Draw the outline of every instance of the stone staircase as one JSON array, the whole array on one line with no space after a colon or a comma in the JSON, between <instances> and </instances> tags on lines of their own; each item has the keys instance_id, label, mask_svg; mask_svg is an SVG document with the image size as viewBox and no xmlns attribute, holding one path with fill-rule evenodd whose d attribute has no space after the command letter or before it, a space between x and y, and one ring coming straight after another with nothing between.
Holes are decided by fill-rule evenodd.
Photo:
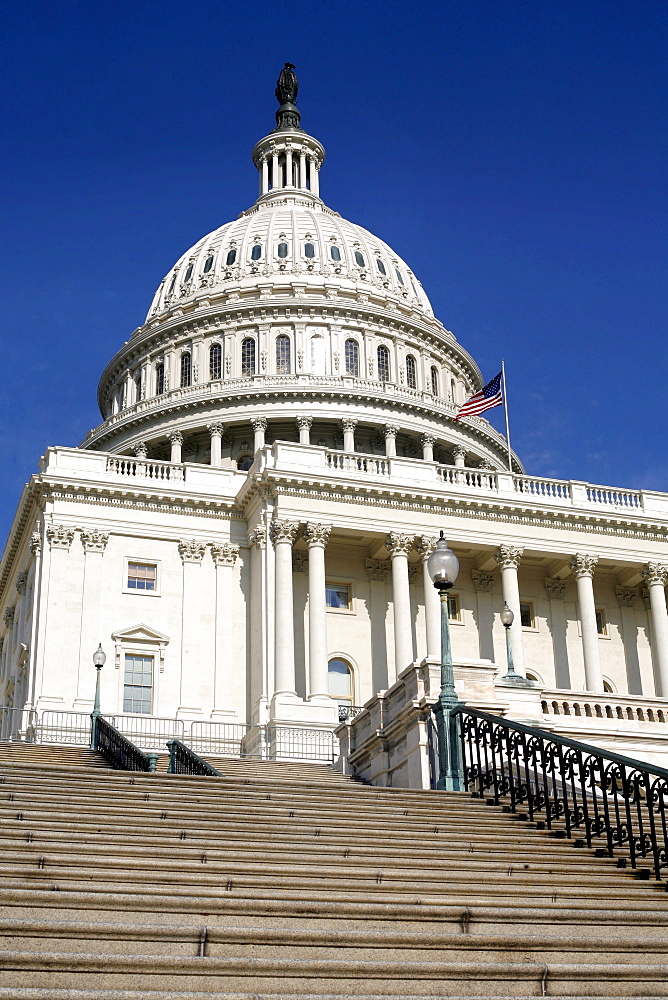
<instances>
[{"instance_id":1,"label":"stone staircase","mask_svg":"<svg viewBox=\"0 0 668 1000\"><path fill-rule=\"evenodd\" d=\"M364 787L320 765L223 761L224 779L113 772L90 750L31 746L0 743L0 1000L250 1000L254 998L363 998L668 997L668 897L662 884L640 880L610 859L596 857L466 795Z\"/></svg>"}]
</instances>

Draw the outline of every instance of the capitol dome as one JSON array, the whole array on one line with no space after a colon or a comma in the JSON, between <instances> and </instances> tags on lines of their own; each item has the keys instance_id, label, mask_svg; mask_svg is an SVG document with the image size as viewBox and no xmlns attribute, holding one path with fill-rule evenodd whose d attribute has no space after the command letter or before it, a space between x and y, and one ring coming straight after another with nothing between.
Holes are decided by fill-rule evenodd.
<instances>
[{"instance_id":1,"label":"capitol dome","mask_svg":"<svg viewBox=\"0 0 668 1000\"><path fill-rule=\"evenodd\" d=\"M146 318L105 367L97 395L104 422L88 434L82 446L114 453L248 469L258 449L275 440L296 441L361 455L417 456L446 465L502 469L507 463L506 440L485 419L476 416L454 419L464 401L483 386L482 374L472 357L436 317L421 284L403 259L382 240L328 207L320 197L320 174L326 153L321 143L301 128L299 110L289 100L278 107L276 128L257 142L251 155L258 174L259 196L251 208L202 238L179 258L156 290Z\"/></svg>"}]
</instances>

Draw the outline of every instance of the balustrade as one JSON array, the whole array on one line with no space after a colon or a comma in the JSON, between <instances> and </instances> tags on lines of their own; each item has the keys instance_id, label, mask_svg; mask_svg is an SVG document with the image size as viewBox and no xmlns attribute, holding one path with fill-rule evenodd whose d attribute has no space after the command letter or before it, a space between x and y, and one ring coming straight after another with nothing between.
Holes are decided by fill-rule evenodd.
<instances>
[{"instance_id":1,"label":"balustrade","mask_svg":"<svg viewBox=\"0 0 668 1000\"><path fill-rule=\"evenodd\" d=\"M106 471L111 474L126 477L147 479L163 481L183 481L185 477L185 471L182 465L159 461L125 456L108 456L106 466Z\"/></svg>"}]
</instances>

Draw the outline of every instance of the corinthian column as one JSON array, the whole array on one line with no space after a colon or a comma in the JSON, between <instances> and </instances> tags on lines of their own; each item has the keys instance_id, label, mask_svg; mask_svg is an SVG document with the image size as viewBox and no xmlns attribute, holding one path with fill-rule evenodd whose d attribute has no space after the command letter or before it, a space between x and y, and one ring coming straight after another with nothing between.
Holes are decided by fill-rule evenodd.
<instances>
[{"instance_id":1,"label":"corinthian column","mask_svg":"<svg viewBox=\"0 0 668 1000\"><path fill-rule=\"evenodd\" d=\"M435 441L435 436L428 434L422 434L420 440L423 451L423 461L433 462L434 458L433 450Z\"/></svg>"},{"instance_id":2,"label":"corinthian column","mask_svg":"<svg viewBox=\"0 0 668 1000\"><path fill-rule=\"evenodd\" d=\"M668 698L668 616L666 606L665 586L668 575L668 566L658 563L649 563L644 567L643 575L649 591L652 622L652 629L655 647L654 652L656 666L661 688L660 694L662 698Z\"/></svg>"},{"instance_id":3,"label":"corinthian column","mask_svg":"<svg viewBox=\"0 0 668 1000\"><path fill-rule=\"evenodd\" d=\"M170 459L172 463L180 464L182 460L182 452L183 436L181 432L177 430L170 433L169 438L171 446L171 457Z\"/></svg>"},{"instance_id":4,"label":"corinthian column","mask_svg":"<svg viewBox=\"0 0 668 1000\"><path fill-rule=\"evenodd\" d=\"M270 531L275 550L275 676L274 693L295 693L294 630L293 609L292 546L299 527L297 523L276 520L271 523Z\"/></svg>"},{"instance_id":5,"label":"corinthian column","mask_svg":"<svg viewBox=\"0 0 668 1000\"><path fill-rule=\"evenodd\" d=\"M261 417L255 418L251 421L254 432L254 453L263 448L265 444L265 434L268 423L266 418Z\"/></svg>"},{"instance_id":6,"label":"corinthian column","mask_svg":"<svg viewBox=\"0 0 668 1000\"><path fill-rule=\"evenodd\" d=\"M299 432L299 443L301 444L310 445L310 431L313 421L312 417L308 416L299 416L296 421Z\"/></svg>"},{"instance_id":7,"label":"corinthian column","mask_svg":"<svg viewBox=\"0 0 668 1000\"><path fill-rule=\"evenodd\" d=\"M408 567L408 555L413 546L414 539L413 535L392 532L387 537L386 544L391 560L393 591L395 664L394 677L387 677L391 685L400 673L413 662L413 650L410 615L410 597Z\"/></svg>"},{"instance_id":8,"label":"corinthian column","mask_svg":"<svg viewBox=\"0 0 668 1000\"><path fill-rule=\"evenodd\" d=\"M510 639L515 672L522 677L526 676L524 652L520 610L520 602L518 578L518 569L523 552L523 548L505 544L500 546L495 555L496 560L501 570L503 599L513 613L514 617L513 623L510 627Z\"/></svg>"},{"instance_id":9,"label":"corinthian column","mask_svg":"<svg viewBox=\"0 0 668 1000\"><path fill-rule=\"evenodd\" d=\"M309 594L308 598L309 618L309 698L329 695L328 672L328 658L326 601L325 586L326 581L325 566L325 549L332 527L318 523L307 523L304 535L309 550L308 567L308 576Z\"/></svg>"},{"instance_id":10,"label":"corinthian column","mask_svg":"<svg viewBox=\"0 0 668 1000\"><path fill-rule=\"evenodd\" d=\"M586 690L602 693L604 689L600 660L598 632L593 587L593 577L598 560L597 556L579 553L571 560L570 567L576 577L584 662Z\"/></svg>"},{"instance_id":11,"label":"corinthian column","mask_svg":"<svg viewBox=\"0 0 668 1000\"><path fill-rule=\"evenodd\" d=\"M399 430L398 426L391 424L387 424L384 428L386 451L386 457L396 457L396 438Z\"/></svg>"},{"instance_id":12,"label":"corinthian column","mask_svg":"<svg viewBox=\"0 0 668 1000\"><path fill-rule=\"evenodd\" d=\"M441 654L440 641L441 643L440 600L439 594L434 586L427 568L427 560L436 547L437 540L436 536L421 536L417 545L417 549L421 556L423 567L423 574L425 598L426 642L427 647L426 654L427 659L439 660Z\"/></svg>"},{"instance_id":13,"label":"corinthian column","mask_svg":"<svg viewBox=\"0 0 668 1000\"><path fill-rule=\"evenodd\" d=\"M221 441L224 428L223 424L219 422L210 423L207 428L210 434L211 452L210 463L212 467L220 467L222 463L222 448Z\"/></svg>"},{"instance_id":14,"label":"corinthian column","mask_svg":"<svg viewBox=\"0 0 668 1000\"><path fill-rule=\"evenodd\" d=\"M343 450L347 453L355 453L355 447L354 434L358 421L349 417L342 420L342 425L344 437L344 443Z\"/></svg>"}]
</instances>

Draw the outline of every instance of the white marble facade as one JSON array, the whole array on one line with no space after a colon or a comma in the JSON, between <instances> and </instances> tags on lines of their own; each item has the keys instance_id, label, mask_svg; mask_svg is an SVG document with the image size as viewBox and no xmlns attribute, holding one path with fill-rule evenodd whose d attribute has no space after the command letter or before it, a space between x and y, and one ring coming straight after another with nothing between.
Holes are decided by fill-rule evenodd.
<instances>
[{"instance_id":1,"label":"white marble facade","mask_svg":"<svg viewBox=\"0 0 668 1000\"><path fill-rule=\"evenodd\" d=\"M340 660L350 669L349 701L357 706L391 685L410 664L439 658L438 602L425 581L424 562L441 528L462 562L453 602L452 645L461 676L497 677L505 672L505 639L498 615L505 599L517 614L511 633L516 669L537 682L546 724L563 728L565 716L588 718L587 739L600 724L627 734L641 721L659 738L668 696L668 625L665 590L668 567L668 495L531 477L515 455L508 471L505 439L482 417L453 422L457 407L483 384L477 364L438 320L412 271L385 243L326 208L318 193L324 148L306 133L288 129L269 134L252 151L261 189L256 205L185 253L160 285L146 319L105 368L98 391L103 421L76 449L50 448L24 492L0 568L0 689L5 707L89 711L93 701L92 653L100 641L109 656L102 677L102 708L109 713L128 711L128 687L143 688L141 713L194 720L335 725L342 690L329 665ZM135 685L127 669L148 671Z\"/></svg>"}]
</instances>

